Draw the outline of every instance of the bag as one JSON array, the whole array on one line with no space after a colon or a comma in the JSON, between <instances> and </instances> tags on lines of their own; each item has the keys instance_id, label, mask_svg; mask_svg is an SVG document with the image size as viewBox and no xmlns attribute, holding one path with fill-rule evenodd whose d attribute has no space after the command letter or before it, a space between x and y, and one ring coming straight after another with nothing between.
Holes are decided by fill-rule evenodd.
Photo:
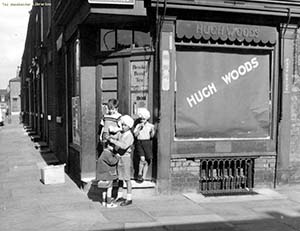
<instances>
[{"instance_id":1,"label":"bag","mask_svg":"<svg viewBox=\"0 0 300 231\"><path fill-rule=\"evenodd\" d=\"M98 188L108 188L112 186L112 181L106 180L99 180L98 183Z\"/></svg>"}]
</instances>

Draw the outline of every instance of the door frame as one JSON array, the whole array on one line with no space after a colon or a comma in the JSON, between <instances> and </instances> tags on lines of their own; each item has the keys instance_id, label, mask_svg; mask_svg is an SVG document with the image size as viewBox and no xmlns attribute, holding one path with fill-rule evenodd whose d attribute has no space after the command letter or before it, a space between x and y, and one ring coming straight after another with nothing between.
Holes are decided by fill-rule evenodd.
<instances>
[{"instance_id":1,"label":"door frame","mask_svg":"<svg viewBox=\"0 0 300 231\"><path fill-rule=\"evenodd\" d=\"M96 73L96 121L98 125L101 121L102 113L101 103L102 97L102 68L104 65L117 64L117 97L120 103L119 106L119 112L122 114L127 114L131 116L131 76L131 61L142 61L146 60L149 61L148 66L148 109L151 114L150 122L153 123L154 119L153 117L154 107L154 90L153 86L154 72L154 56L153 52L143 52L129 53L127 52L123 54L118 53L118 54L108 57L104 58L100 58L97 62ZM154 160L151 166L148 171L148 178L152 180L156 179L157 173L157 165L156 160L157 152L158 151L154 150ZM96 141L98 138L96 136Z\"/></svg>"}]
</instances>

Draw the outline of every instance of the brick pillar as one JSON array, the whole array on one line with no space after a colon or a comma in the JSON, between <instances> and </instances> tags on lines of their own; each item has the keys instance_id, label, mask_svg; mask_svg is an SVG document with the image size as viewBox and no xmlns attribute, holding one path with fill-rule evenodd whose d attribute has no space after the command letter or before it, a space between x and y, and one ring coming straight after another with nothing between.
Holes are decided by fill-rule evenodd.
<instances>
[{"instance_id":1,"label":"brick pillar","mask_svg":"<svg viewBox=\"0 0 300 231\"><path fill-rule=\"evenodd\" d=\"M293 72L294 52L295 31L295 27L286 25L285 24L281 26L281 50L282 54L281 59L281 76L282 84L281 82L282 90L282 96L281 117L279 123L279 134L278 157L278 181L285 182L289 180L290 149L291 127L291 93Z\"/></svg>"}]
</instances>

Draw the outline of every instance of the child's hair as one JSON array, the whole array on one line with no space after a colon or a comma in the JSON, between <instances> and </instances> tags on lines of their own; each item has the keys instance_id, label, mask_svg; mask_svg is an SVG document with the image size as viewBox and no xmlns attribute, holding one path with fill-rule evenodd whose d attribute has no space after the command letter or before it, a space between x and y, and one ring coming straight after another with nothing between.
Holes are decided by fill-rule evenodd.
<instances>
[{"instance_id":1,"label":"child's hair","mask_svg":"<svg viewBox=\"0 0 300 231\"><path fill-rule=\"evenodd\" d=\"M138 113L139 118L141 118L147 120L150 118L150 114L149 110L148 110L145 108L138 108L137 115Z\"/></svg>"},{"instance_id":2,"label":"child's hair","mask_svg":"<svg viewBox=\"0 0 300 231\"><path fill-rule=\"evenodd\" d=\"M111 98L113 99L109 99L107 105L108 109L114 109L118 108L119 104L119 101L117 99Z\"/></svg>"}]
</instances>

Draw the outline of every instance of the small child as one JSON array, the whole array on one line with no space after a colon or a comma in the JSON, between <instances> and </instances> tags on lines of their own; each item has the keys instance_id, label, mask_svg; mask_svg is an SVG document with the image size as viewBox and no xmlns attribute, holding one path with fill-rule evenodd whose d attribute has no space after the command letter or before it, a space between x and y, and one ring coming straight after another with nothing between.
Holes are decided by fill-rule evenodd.
<instances>
[{"instance_id":1,"label":"small child","mask_svg":"<svg viewBox=\"0 0 300 231\"><path fill-rule=\"evenodd\" d=\"M116 154L107 148L105 148L100 156L97 161L97 165L96 178L98 181L98 188L101 188L105 190L102 194L102 205L111 208L117 207L117 206L112 200L112 195L113 181L117 179L118 179L117 170L117 164L119 159L119 155Z\"/></svg>"},{"instance_id":2,"label":"small child","mask_svg":"<svg viewBox=\"0 0 300 231\"><path fill-rule=\"evenodd\" d=\"M152 145L152 140L150 140L154 137L155 133L154 125L147 121L150 119L150 112L145 108L138 108L138 112L137 115L139 116L138 123L135 128L134 130L134 134L137 140L136 141L135 149L137 154L140 158L139 165L139 169L137 182L142 183L146 177L148 169L149 164L150 165L152 158L153 160Z\"/></svg>"},{"instance_id":3,"label":"small child","mask_svg":"<svg viewBox=\"0 0 300 231\"><path fill-rule=\"evenodd\" d=\"M99 157L105 147L107 147L107 139L109 135L113 135L120 131L121 131L121 124L120 119L122 115L118 112L119 101L116 99L111 98L113 99L109 99L107 105L108 113L103 116L103 118L100 123L98 131L99 138L99 142L97 148L98 153Z\"/></svg>"},{"instance_id":4,"label":"small child","mask_svg":"<svg viewBox=\"0 0 300 231\"><path fill-rule=\"evenodd\" d=\"M119 206L126 206L132 204L132 196L131 173L131 169L132 163L131 157L132 147L134 142L134 138L132 133L130 129L133 127L134 121L129 115L125 115L121 117L122 131L118 133L114 136L110 136L108 139L109 143L113 145L115 153L116 151L120 157L117 168L119 180L123 181L123 188L126 182L127 189L127 196L124 189L118 193L118 197L115 202L121 202ZM123 194L121 198L121 193Z\"/></svg>"}]
</instances>

